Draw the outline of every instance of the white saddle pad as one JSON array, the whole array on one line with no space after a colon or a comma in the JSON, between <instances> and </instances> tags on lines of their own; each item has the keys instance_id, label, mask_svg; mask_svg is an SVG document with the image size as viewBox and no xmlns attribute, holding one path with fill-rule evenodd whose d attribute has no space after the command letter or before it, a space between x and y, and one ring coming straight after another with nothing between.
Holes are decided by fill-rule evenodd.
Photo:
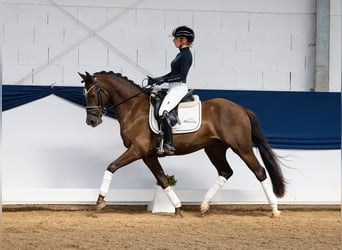
<instances>
[{"instance_id":1,"label":"white saddle pad","mask_svg":"<svg viewBox=\"0 0 342 250\"><path fill-rule=\"evenodd\" d=\"M173 128L173 133L175 134L195 132L196 131L200 128L201 124L201 103L199 99L198 95L194 95L194 101L182 103L179 106L178 112L178 116L180 121L180 124L177 123ZM149 123L150 127L154 133L159 134L158 122L157 121L154 116L154 107L150 104Z\"/></svg>"}]
</instances>

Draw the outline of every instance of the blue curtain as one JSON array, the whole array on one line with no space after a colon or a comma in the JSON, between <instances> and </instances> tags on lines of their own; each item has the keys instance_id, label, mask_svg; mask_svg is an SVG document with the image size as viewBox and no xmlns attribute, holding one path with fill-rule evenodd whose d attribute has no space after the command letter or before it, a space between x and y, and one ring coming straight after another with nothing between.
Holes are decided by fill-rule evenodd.
<instances>
[{"instance_id":1,"label":"blue curtain","mask_svg":"<svg viewBox=\"0 0 342 250\"><path fill-rule=\"evenodd\" d=\"M228 99L254 111L257 115L270 144L273 148L294 149L339 149L341 144L341 98L340 93L312 92L289 92L267 91L240 91L218 90L195 90L194 93L199 95L202 101L219 97ZM53 94L81 106L85 107L85 101L82 92L82 87L19 86L15 85L3 85L2 93L3 95L3 101L2 110L5 111L30 102L47 96ZM108 116L115 118L115 114L109 111Z\"/></svg>"},{"instance_id":2,"label":"blue curtain","mask_svg":"<svg viewBox=\"0 0 342 250\"><path fill-rule=\"evenodd\" d=\"M340 93L319 92L291 92L269 91L229 91L207 90L196 90L195 92L199 94L202 100L207 100L213 98L220 97L228 99L254 111L257 115L261 123L261 125L270 143L274 148L293 149L339 149L341 144L341 97Z\"/></svg>"},{"instance_id":3,"label":"blue curtain","mask_svg":"<svg viewBox=\"0 0 342 250\"><path fill-rule=\"evenodd\" d=\"M69 101L84 107L86 106L85 99L83 95L83 87L68 87L56 86L52 87L48 86L32 86L10 85L3 85L2 90L3 94L2 98L3 102L2 105L2 110L5 111L16 107L39 99L47 96L53 94L62 98ZM115 115L113 111L108 111L107 115L115 119Z\"/></svg>"}]
</instances>

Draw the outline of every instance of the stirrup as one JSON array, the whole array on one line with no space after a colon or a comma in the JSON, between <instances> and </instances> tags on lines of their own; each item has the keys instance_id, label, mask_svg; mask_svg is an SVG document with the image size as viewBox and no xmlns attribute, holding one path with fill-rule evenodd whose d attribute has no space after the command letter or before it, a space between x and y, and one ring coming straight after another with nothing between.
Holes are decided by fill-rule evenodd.
<instances>
[{"instance_id":1,"label":"stirrup","mask_svg":"<svg viewBox=\"0 0 342 250\"><path fill-rule=\"evenodd\" d=\"M158 145L160 145L156 148L156 152L159 157L165 156L164 147L164 141L161 137L160 140L158 138Z\"/></svg>"},{"instance_id":2,"label":"stirrup","mask_svg":"<svg viewBox=\"0 0 342 250\"><path fill-rule=\"evenodd\" d=\"M165 154L168 155L174 155L176 148L171 145L167 143L165 143L163 149Z\"/></svg>"}]
</instances>

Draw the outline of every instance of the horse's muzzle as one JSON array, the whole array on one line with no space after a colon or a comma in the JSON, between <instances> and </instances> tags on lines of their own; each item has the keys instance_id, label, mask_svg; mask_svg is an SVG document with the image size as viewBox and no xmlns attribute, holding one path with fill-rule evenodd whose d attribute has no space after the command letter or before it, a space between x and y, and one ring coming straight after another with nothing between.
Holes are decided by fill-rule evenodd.
<instances>
[{"instance_id":1,"label":"horse's muzzle","mask_svg":"<svg viewBox=\"0 0 342 250\"><path fill-rule=\"evenodd\" d=\"M96 116L92 114L88 114L87 117L86 121L87 125L92 126L90 127L95 127L102 123L102 118L100 116Z\"/></svg>"}]
</instances>

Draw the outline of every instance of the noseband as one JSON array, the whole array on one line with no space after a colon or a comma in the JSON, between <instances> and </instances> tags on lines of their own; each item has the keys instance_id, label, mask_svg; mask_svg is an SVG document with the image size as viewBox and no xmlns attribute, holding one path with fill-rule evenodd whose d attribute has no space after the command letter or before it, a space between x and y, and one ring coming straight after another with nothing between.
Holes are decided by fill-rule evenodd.
<instances>
[{"instance_id":1,"label":"noseband","mask_svg":"<svg viewBox=\"0 0 342 250\"><path fill-rule=\"evenodd\" d=\"M97 102L99 103L95 106L86 106L87 115L88 114L94 116L98 118L102 118L100 117L107 112L107 111L113 107L113 105L112 104L108 105L104 105L103 102L102 97L102 93L106 96L109 101L109 96L107 92L101 88L101 87L95 77L94 78L94 85L89 88L89 90L84 89L83 93L85 97L93 90L91 89L95 89L97 97Z\"/></svg>"}]
</instances>

